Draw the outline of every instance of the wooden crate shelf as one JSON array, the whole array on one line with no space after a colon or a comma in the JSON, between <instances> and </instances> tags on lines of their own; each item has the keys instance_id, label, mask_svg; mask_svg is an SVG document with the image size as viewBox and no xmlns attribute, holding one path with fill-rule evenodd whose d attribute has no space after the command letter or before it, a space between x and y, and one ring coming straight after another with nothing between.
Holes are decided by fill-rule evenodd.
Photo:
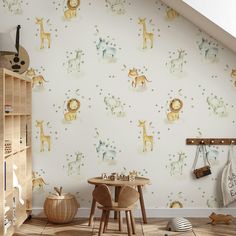
<instances>
[{"instance_id":1,"label":"wooden crate shelf","mask_svg":"<svg viewBox=\"0 0 236 236\"><path fill-rule=\"evenodd\" d=\"M31 213L32 201L32 179L31 175L32 171L31 142L31 126L32 120L31 111L32 97L31 81L11 71L1 68L0 69L0 131L0 156L2 157L0 160L0 236L10 236L14 234L16 228L24 222ZM22 189L22 195L19 194L19 189L14 187L14 177L15 175ZM5 217L13 223L8 229L6 233L4 222ZM6 206L10 207L9 211L5 213Z\"/></svg>"}]
</instances>

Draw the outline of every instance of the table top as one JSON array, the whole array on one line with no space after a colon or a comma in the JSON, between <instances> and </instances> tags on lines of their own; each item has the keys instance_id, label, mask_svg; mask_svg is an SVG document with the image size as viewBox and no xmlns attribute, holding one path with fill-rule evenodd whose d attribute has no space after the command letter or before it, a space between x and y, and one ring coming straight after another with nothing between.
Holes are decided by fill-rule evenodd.
<instances>
[{"instance_id":1,"label":"table top","mask_svg":"<svg viewBox=\"0 0 236 236\"><path fill-rule=\"evenodd\" d=\"M143 186L150 183L150 180L148 178L140 177L136 177L134 181L122 180L115 180L103 179L100 177L96 177L88 179L88 183L95 185L104 184L111 186L123 186L127 185L132 186Z\"/></svg>"}]
</instances>

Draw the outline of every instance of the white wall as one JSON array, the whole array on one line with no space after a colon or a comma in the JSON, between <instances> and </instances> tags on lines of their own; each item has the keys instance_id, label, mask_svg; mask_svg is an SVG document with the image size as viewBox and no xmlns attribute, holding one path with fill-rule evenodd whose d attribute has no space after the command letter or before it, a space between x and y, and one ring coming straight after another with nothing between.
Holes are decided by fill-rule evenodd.
<instances>
[{"instance_id":1,"label":"white wall","mask_svg":"<svg viewBox=\"0 0 236 236\"><path fill-rule=\"evenodd\" d=\"M180 201L185 209L200 208L213 208L222 206L220 187L220 174L227 160L227 147L207 147L211 155L212 175L202 179L197 180L192 177L192 166L195 153L195 146L185 146L185 139L189 137L234 137L236 132L236 95L235 78L231 77L231 72L235 67L236 55L213 39L182 17L172 13L169 19L167 15L168 7L160 1L125 0L116 5L102 0L82 1L76 17L70 20L65 20L66 1L12 1L0 2L1 23L0 30L22 24L21 44L26 48L30 56L30 67L35 68L37 75L42 74L46 81L43 85L35 84L33 91L33 168L37 177L43 178L46 184L42 189L35 185L34 194L34 208L42 208L45 197L52 191L54 186L63 186L66 191L75 194L83 208L90 207L92 186L88 186L87 179L105 172L110 173L115 171L136 170L142 175L151 178L151 185L145 187L144 194L146 207L150 209L169 208L172 202ZM81 104L75 120L66 121L63 116L68 112L67 103L70 98L77 98ZM169 122L166 115L170 112L169 104L175 97L183 101L183 107L175 121ZM44 19L44 31L51 34L51 48L47 49L47 39L45 39L45 48L40 50L40 36L39 27L36 23L36 17ZM40 133L35 121L44 121L44 135L51 137L52 148L48 151L46 142L44 151L40 152ZM138 120L146 120L146 133L154 139L153 150L143 151L143 133ZM132 80L128 75L131 68L137 68L139 75L145 75L149 81L145 85L132 86ZM150 39L147 40L147 48L143 50L143 29L139 23L139 18L146 18L147 33L153 33L154 45L150 49ZM69 61L75 57L75 53L78 49L82 50L79 69L74 66L69 67ZM98 49L99 38L103 39L109 44ZM76 161L76 153L80 153L80 159ZM179 57L179 50L185 51ZM101 148L101 142L107 146ZM103 55L104 50L109 52ZM185 158L179 161L180 156Z\"/></svg>"}]
</instances>

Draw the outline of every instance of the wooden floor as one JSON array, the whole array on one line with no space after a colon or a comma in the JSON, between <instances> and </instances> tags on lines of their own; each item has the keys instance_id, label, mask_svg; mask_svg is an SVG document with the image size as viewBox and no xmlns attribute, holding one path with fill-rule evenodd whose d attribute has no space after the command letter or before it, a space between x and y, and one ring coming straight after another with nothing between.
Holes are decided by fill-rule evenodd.
<instances>
[{"instance_id":1,"label":"wooden floor","mask_svg":"<svg viewBox=\"0 0 236 236\"><path fill-rule=\"evenodd\" d=\"M97 218L92 227L88 227L88 220L79 219L75 219L72 223L65 225L58 225L49 223L46 219L32 219L25 222L25 224L20 227L17 233L14 234L14 236L37 235L50 236L54 235L59 236L89 236L98 235L99 218L98 220ZM194 231L197 236L225 236L236 235L236 221L229 225L221 224L213 226L209 223L209 219L206 218L202 219L196 218L192 218L194 219L189 219L193 226ZM170 232L165 229L168 219L148 219L148 224L144 225L141 223L140 219L136 219L136 235L139 236L145 235L146 236L183 236L194 236L193 232L177 233L179 232ZM110 236L127 235L125 224L124 225L124 232L117 232L117 223L111 220L109 222L108 231L102 235L106 236Z\"/></svg>"}]
</instances>

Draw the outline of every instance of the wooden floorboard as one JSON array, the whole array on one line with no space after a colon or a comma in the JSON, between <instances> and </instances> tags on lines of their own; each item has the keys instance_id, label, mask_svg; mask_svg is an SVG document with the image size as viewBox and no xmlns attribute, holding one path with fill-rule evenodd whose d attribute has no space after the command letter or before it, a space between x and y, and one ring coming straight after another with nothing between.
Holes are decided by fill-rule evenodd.
<instances>
[{"instance_id":1,"label":"wooden floorboard","mask_svg":"<svg viewBox=\"0 0 236 236\"><path fill-rule=\"evenodd\" d=\"M36 219L35 218L26 221L18 230L13 236L34 236L38 235L47 236L93 236L98 235L99 222L99 218L96 218L94 224L89 228L87 219L75 219L72 223L63 225L57 224L53 224L49 222L45 219ZM192 224L196 236L236 236L236 221L229 225L221 224L213 226L208 222L210 222L208 218L188 218ZM142 221L140 219L136 219L136 236L195 236L191 231L182 233L178 232L171 232L166 230L166 226L169 219L162 219L156 218L154 219L148 219L148 224L142 224ZM127 235L127 230L125 222L123 224L123 232L118 232L118 223L113 220L109 221L108 229L104 236L110 236Z\"/></svg>"}]
</instances>

